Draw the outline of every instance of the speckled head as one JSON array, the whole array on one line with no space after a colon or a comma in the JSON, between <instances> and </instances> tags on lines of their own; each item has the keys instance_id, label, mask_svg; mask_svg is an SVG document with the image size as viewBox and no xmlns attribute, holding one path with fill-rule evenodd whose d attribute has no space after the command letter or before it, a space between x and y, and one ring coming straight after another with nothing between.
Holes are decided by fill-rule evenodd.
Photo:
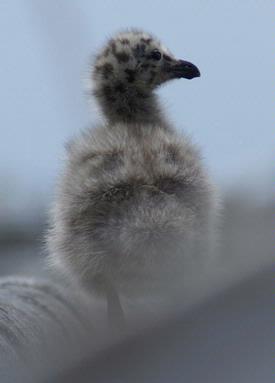
<instances>
[{"instance_id":1,"label":"speckled head","mask_svg":"<svg viewBox=\"0 0 275 383\"><path fill-rule=\"evenodd\" d=\"M184 60L177 60L171 52L161 44L161 42L151 35L139 30L130 30L118 34L113 38L109 40L101 52L97 56L93 68L92 76L93 78L93 93L100 101L105 103L116 102L121 98L125 98L132 103L132 111L135 110L135 102L134 98L148 97L156 87L169 80L177 78L183 78L190 79L200 76L200 72L196 66Z\"/></svg>"}]
</instances>

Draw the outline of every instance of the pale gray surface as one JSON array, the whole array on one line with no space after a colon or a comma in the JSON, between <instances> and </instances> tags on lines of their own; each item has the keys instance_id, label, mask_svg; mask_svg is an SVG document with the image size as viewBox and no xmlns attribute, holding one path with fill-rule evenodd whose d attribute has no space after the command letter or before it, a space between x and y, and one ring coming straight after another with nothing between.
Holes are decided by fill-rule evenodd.
<instances>
[{"instance_id":1,"label":"pale gray surface","mask_svg":"<svg viewBox=\"0 0 275 383\"><path fill-rule=\"evenodd\" d=\"M64 374L55 379L50 378L47 382L69 383L74 382L84 383L88 382L109 383L176 383L180 382L189 383L270 383L274 381L274 322L273 318L274 304L274 276L272 271L266 270L205 304L188 313L148 331L125 343L101 353L95 358L91 358L74 369L70 369Z\"/></svg>"},{"instance_id":2,"label":"pale gray surface","mask_svg":"<svg viewBox=\"0 0 275 383\"><path fill-rule=\"evenodd\" d=\"M85 349L97 343L96 339L103 322L102 317L97 321L100 310L90 310L91 307L77 291L53 282L48 279L14 277L14 278L0 278L0 382L22 382L39 381L38 376L62 370L62 366L70 366L74 362L83 358L86 354Z\"/></svg>"}]
</instances>

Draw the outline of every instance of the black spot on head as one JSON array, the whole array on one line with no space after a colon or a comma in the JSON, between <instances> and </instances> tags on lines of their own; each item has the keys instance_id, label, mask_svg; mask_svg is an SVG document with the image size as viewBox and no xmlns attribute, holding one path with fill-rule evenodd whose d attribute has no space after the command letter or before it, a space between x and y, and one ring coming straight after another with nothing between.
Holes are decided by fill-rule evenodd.
<instances>
[{"instance_id":1,"label":"black spot on head","mask_svg":"<svg viewBox=\"0 0 275 383\"><path fill-rule=\"evenodd\" d=\"M144 56L145 52L145 45L143 44L137 44L133 49L132 47L132 51L134 55L136 58Z\"/></svg>"},{"instance_id":2,"label":"black spot on head","mask_svg":"<svg viewBox=\"0 0 275 383\"><path fill-rule=\"evenodd\" d=\"M117 48L115 40L112 39L110 43L110 46L113 54L115 54L117 50Z\"/></svg>"},{"instance_id":3,"label":"black spot on head","mask_svg":"<svg viewBox=\"0 0 275 383\"><path fill-rule=\"evenodd\" d=\"M127 69L125 69L125 73L127 74L127 80L129 83L133 83L135 80L136 73L135 70Z\"/></svg>"},{"instance_id":4,"label":"black spot on head","mask_svg":"<svg viewBox=\"0 0 275 383\"><path fill-rule=\"evenodd\" d=\"M151 41L152 43L152 38L141 38L141 42L146 43L144 44L149 45L150 43Z\"/></svg>"},{"instance_id":5,"label":"black spot on head","mask_svg":"<svg viewBox=\"0 0 275 383\"><path fill-rule=\"evenodd\" d=\"M108 47L104 50L103 55L105 57L107 57L108 56L110 52L110 48Z\"/></svg>"},{"instance_id":6,"label":"black spot on head","mask_svg":"<svg viewBox=\"0 0 275 383\"><path fill-rule=\"evenodd\" d=\"M113 74L113 69L114 71L113 65L110 63L106 63L101 66L98 66L98 70L101 71L102 75L106 78L109 78L110 75Z\"/></svg>"},{"instance_id":7,"label":"black spot on head","mask_svg":"<svg viewBox=\"0 0 275 383\"><path fill-rule=\"evenodd\" d=\"M119 63L124 63L128 62L130 58L128 54L124 52L117 52L116 51L115 56L117 59Z\"/></svg>"},{"instance_id":8,"label":"black spot on head","mask_svg":"<svg viewBox=\"0 0 275 383\"><path fill-rule=\"evenodd\" d=\"M130 43L129 39L125 38L124 38L120 40L121 44L125 45L129 45Z\"/></svg>"},{"instance_id":9,"label":"black spot on head","mask_svg":"<svg viewBox=\"0 0 275 383\"><path fill-rule=\"evenodd\" d=\"M163 58L167 61L171 62L172 60L173 59L169 56L165 54L163 54Z\"/></svg>"}]
</instances>

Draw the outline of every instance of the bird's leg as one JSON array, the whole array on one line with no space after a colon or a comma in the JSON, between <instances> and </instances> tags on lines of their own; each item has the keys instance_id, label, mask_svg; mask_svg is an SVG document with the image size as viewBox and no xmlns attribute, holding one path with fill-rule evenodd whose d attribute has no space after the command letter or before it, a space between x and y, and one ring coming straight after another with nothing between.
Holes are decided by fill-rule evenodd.
<instances>
[{"instance_id":1,"label":"bird's leg","mask_svg":"<svg viewBox=\"0 0 275 383\"><path fill-rule=\"evenodd\" d=\"M107 305L108 318L110 326L111 327L117 330L122 330L125 326L125 318L123 310L118 293L116 289L112 284L108 284L106 291Z\"/></svg>"}]
</instances>

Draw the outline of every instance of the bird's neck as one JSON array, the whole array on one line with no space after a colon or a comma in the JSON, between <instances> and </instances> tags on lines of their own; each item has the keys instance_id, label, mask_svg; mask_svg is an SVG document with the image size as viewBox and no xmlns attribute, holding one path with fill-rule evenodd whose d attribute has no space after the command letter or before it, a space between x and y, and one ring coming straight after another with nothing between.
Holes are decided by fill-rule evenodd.
<instances>
[{"instance_id":1,"label":"bird's neck","mask_svg":"<svg viewBox=\"0 0 275 383\"><path fill-rule=\"evenodd\" d=\"M144 93L134 88L130 88L125 87L121 84L115 84L113 85L105 86L100 89L96 89L94 93L105 116L108 122L112 124L122 122L144 124L156 124L164 127L164 129L167 125L165 117L161 109L158 98L154 93Z\"/></svg>"}]
</instances>

